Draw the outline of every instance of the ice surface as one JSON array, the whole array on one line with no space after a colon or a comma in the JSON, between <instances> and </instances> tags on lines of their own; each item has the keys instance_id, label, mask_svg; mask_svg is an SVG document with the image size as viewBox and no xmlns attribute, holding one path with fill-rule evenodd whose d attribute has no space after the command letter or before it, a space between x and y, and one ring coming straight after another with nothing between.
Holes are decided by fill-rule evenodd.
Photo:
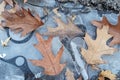
<instances>
[{"instance_id":1,"label":"ice surface","mask_svg":"<svg viewBox=\"0 0 120 80\"><path fill-rule=\"evenodd\" d=\"M6 58L7 59L20 55L24 56L28 59L41 59L43 58L39 51L33 47L33 44L36 44L37 42L35 35L29 40L29 41L23 44L16 44L10 41L8 47L2 48L4 47L0 46L0 52L1 54L5 53L6 55L5 59ZM77 17L75 21L76 24L82 24L86 27L87 31L92 38L95 38L96 34L95 33L96 28L90 24L91 20L98 19L96 20L101 20L101 18L98 14L96 10L92 10L91 12L86 14L82 13L77 15ZM22 72L17 68L13 68L14 66L9 65L1 61L0 62L0 80L23 80ZM116 53L110 56L104 56L103 59L109 62L106 64L99 65L100 68L102 69L106 69L110 70L114 73L117 74L118 71L120 71L120 66L119 68L120 62L120 52L116 52ZM55 27L56 25L53 20L51 16L53 16L53 13L50 13L50 17L48 17L48 19L45 24L45 25L40 28L35 31L42 33L46 31L47 31L46 27ZM52 50L55 55L62 45L58 37L55 37L52 42ZM26 8L30 7L29 8L34 12L37 12L40 16L44 16L43 11L42 13L43 9L40 7L36 6L32 6L26 3L24 6ZM62 63L65 62L71 63L70 60L72 60L68 50L66 49L65 48L61 61ZM111 23L115 24L117 22L116 20L118 15L111 13L112 14L107 14L105 15ZM28 61L29 66L32 71L36 74L36 73L40 73L43 69L39 69L39 68L34 66ZM0 31L0 39L5 40L7 37L6 32L1 30ZM45 0L46 3L47 1L48 6L53 6L55 5L55 1L53 0ZM95 71L90 68L89 73L90 77L91 77L96 74L97 74L98 71ZM22 38L19 37L20 34L17 34L15 35L11 33L11 36L15 39L21 40ZM81 47L81 42L82 40L74 40L73 44L78 43L77 46ZM81 63L78 65L83 67L84 65L84 61L80 61ZM66 16L67 15L61 14L63 15L61 19L65 20ZM35 4L36 2L37 1L31 0L30 3ZM68 64L66 65L69 67L74 65ZM80 58L81 57L75 59L79 62ZM83 76L87 78L86 72ZM62 80L63 80L63 74L62 74L58 77L62 76ZM36 5L40 5L39 3ZM75 55L75 50L74 53ZM20 60L19 62L21 63ZM77 41L81 41L79 42ZM83 43L82 45L84 45ZM82 71L84 72L86 71ZM81 73L83 74L85 73Z\"/></svg>"}]
</instances>

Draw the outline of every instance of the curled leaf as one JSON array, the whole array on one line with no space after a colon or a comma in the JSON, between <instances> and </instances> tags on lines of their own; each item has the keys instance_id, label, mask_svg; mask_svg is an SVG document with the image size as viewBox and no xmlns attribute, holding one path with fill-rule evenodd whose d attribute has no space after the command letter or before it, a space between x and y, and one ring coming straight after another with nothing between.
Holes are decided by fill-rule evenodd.
<instances>
[{"instance_id":1,"label":"curled leaf","mask_svg":"<svg viewBox=\"0 0 120 80\"><path fill-rule=\"evenodd\" d=\"M5 40L6 41L1 40L1 45L4 47L8 46L9 40L10 42L10 37Z\"/></svg>"}]
</instances>

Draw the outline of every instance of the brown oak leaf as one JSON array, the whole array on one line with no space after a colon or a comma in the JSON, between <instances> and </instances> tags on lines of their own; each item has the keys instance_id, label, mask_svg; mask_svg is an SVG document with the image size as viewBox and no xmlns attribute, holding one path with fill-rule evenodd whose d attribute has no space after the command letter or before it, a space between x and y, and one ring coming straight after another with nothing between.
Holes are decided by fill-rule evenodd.
<instances>
[{"instance_id":1,"label":"brown oak leaf","mask_svg":"<svg viewBox=\"0 0 120 80\"><path fill-rule=\"evenodd\" d=\"M22 31L21 37L22 36L24 36L29 33L33 31L42 25L43 25L43 23L38 15L33 16L31 13L31 11L29 9L27 10L23 8L21 10L17 10L15 13L11 13L7 11L2 12L2 15L5 20L6 21L2 23L3 28L4 27L8 27L13 31L18 33L18 32Z\"/></svg>"},{"instance_id":2,"label":"brown oak leaf","mask_svg":"<svg viewBox=\"0 0 120 80\"><path fill-rule=\"evenodd\" d=\"M112 71L106 70L105 71L101 71L99 75L98 80L105 80L105 78L108 78L110 80L116 80L116 75L111 72Z\"/></svg>"},{"instance_id":3,"label":"brown oak leaf","mask_svg":"<svg viewBox=\"0 0 120 80\"><path fill-rule=\"evenodd\" d=\"M109 22L105 16L104 15L101 21L93 20L91 23L95 26L99 28L103 28L103 26L109 26Z\"/></svg>"},{"instance_id":4,"label":"brown oak leaf","mask_svg":"<svg viewBox=\"0 0 120 80\"><path fill-rule=\"evenodd\" d=\"M67 24L65 23L60 19L56 17L54 17L55 21L56 22L58 26L56 28L48 27L48 32L41 34L44 35L51 36L49 35L56 36L60 36L58 37L63 38L67 36L72 37L76 36L80 34L83 34L82 30L80 29L74 24L73 23L70 19L68 19L68 23Z\"/></svg>"},{"instance_id":5,"label":"brown oak leaf","mask_svg":"<svg viewBox=\"0 0 120 80\"><path fill-rule=\"evenodd\" d=\"M44 73L45 71L45 74L50 75L57 75L62 71L65 66L65 64L61 64L60 61L61 57L63 53L64 47L63 49L63 45L58 52L58 53L55 57L55 54L54 56L52 51L51 48L52 47L51 44L53 37L49 37L49 39L48 40L44 40L40 34L38 33L36 33L36 36L39 43L34 45L35 47L36 48L40 51L43 56L43 59L41 60L30 60L34 65L43 67L45 69Z\"/></svg>"},{"instance_id":6,"label":"brown oak leaf","mask_svg":"<svg viewBox=\"0 0 120 80\"><path fill-rule=\"evenodd\" d=\"M84 38L88 46L88 50L86 50L82 48L81 51L82 49L81 53L84 58L88 64L92 65L93 67L93 65L105 63L106 62L102 60L101 57L102 55L109 54L113 54L113 53L116 49L110 47L106 45L106 41L112 36L108 34L107 35L108 27L104 27L101 29L97 29L97 36L96 40L92 40L89 36L90 35L86 34L85 38Z\"/></svg>"},{"instance_id":7,"label":"brown oak leaf","mask_svg":"<svg viewBox=\"0 0 120 80\"><path fill-rule=\"evenodd\" d=\"M115 25L111 24L107 19L105 16L104 16L102 20L103 21L95 21L97 20L92 21L92 24L97 27L99 28L103 28L101 27L106 26L104 27L108 26L109 28L108 33L112 35L113 39L109 44L109 46L113 46L117 44L120 44L120 35L119 37L120 33L120 16L118 16L118 23Z\"/></svg>"}]
</instances>

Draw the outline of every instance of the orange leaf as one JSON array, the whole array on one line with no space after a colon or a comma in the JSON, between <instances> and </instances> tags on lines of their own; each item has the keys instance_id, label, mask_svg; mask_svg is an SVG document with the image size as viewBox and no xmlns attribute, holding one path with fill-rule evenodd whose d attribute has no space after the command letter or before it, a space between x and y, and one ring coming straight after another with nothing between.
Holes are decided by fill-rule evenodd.
<instances>
[{"instance_id":1,"label":"orange leaf","mask_svg":"<svg viewBox=\"0 0 120 80\"><path fill-rule=\"evenodd\" d=\"M35 47L36 48L40 51L43 56L43 59L41 60L30 60L34 65L43 67L45 70L45 74L50 75L57 75L62 71L65 66L65 64L60 64L60 60L64 49L65 48L61 47L57 55L55 57L53 54L51 48L52 47L51 44L53 38L51 36L48 40L44 40L40 34L38 33L36 33L36 37L37 37L39 43L34 45Z\"/></svg>"},{"instance_id":2,"label":"orange leaf","mask_svg":"<svg viewBox=\"0 0 120 80\"><path fill-rule=\"evenodd\" d=\"M40 17L35 15L35 16L32 15L30 10L29 9L27 10L23 8L21 10L17 10L15 13L11 13L7 11L2 12L2 15L5 19L6 23L7 24L2 26L4 27L8 27L15 32L20 32L22 29L22 36L24 36L29 33L33 31L42 25L43 25L43 23L40 19Z\"/></svg>"},{"instance_id":3,"label":"orange leaf","mask_svg":"<svg viewBox=\"0 0 120 80\"><path fill-rule=\"evenodd\" d=\"M108 33L112 35L113 39L110 43L110 44L108 45L113 46L117 44L120 44L120 35L119 37L120 33L120 16L118 16L118 23L115 25L111 24L107 19L105 16L104 16L102 20L103 21L95 21L97 20L92 21L92 24L97 27L99 28L103 28L101 27L106 26L104 27L108 26L109 28Z\"/></svg>"}]
</instances>

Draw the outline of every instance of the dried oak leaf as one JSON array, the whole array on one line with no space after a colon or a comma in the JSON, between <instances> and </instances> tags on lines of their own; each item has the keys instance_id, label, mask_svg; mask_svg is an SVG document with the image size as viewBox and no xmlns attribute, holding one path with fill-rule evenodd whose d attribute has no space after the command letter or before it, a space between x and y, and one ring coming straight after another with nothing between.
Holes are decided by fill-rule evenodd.
<instances>
[{"instance_id":1,"label":"dried oak leaf","mask_svg":"<svg viewBox=\"0 0 120 80\"><path fill-rule=\"evenodd\" d=\"M66 79L69 80L75 80L74 75L71 71L67 68L65 75L66 75Z\"/></svg>"},{"instance_id":2,"label":"dried oak leaf","mask_svg":"<svg viewBox=\"0 0 120 80\"><path fill-rule=\"evenodd\" d=\"M29 33L33 31L42 25L43 25L43 23L38 15L33 16L31 13L31 11L29 9L27 10L23 8L22 9L15 12L16 13L11 13L7 11L2 12L2 15L5 20L5 22L3 22L2 26L4 27L8 27L13 31L17 33L21 31L22 31L22 34L20 35L24 36Z\"/></svg>"},{"instance_id":3,"label":"dried oak leaf","mask_svg":"<svg viewBox=\"0 0 120 80\"><path fill-rule=\"evenodd\" d=\"M109 44L109 46L113 46L117 44L120 44L120 35L119 37L120 33L120 16L118 16L118 23L115 25L111 24L107 19L105 16L104 16L102 20L103 21L95 21L97 20L92 21L92 24L97 27L99 28L103 28L104 25L105 27L108 26L109 28L108 33L112 35L113 39Z\"/></svg>"},{"instance_id":4,"label":"dried oak leaf","mask_svg":"<svg viewBox=\"0 0 120 80\"><path fill-rule=\"evenodd\" d=\"M110 80L116 80L116 75L111 73L111 71L107 70L103 71L102 70L100 74L99 75L98 80L105 80L105 78L108 78Z\"/></svg>"},{"instance_id":5,"label":"dried oak leaf","mask_svg":"<svg viewBox=\"0 0 120 80\"><path fill-rule=\"evenodd\" d=\"M39 43L34 45L35 47L36 48L40 51L43 56L43 59L41 60L30 60L34 65L43 67L45 69L44 73L45 71L45 74L50 75L57 75L62 71L65 66L65 64L60 64L60 60L63 53L64 47L63 49L63 45L58 52L59 53L55 56L56 55L53 55L51 48L52 47L51 44L53 37L49 37L49 39L48 40L44 40L40 34L38 33L36 33L36 36L39 42Z\"/></svg>"},{"instance_id":6,"label":"dried oak leaf","mask_svg":"<svg viewBox=\"0 0 120 80\"><path fill-rule=\"evenodd\" d=\"M108 33L107 35L108 27L104 27L101 29L97 29L97 39L96 40L92 40L89 36L90 35L86 34L85 38L84 38L88 46L88 50L86 50L82 48L81 51L82 49L81 53L84 58L88 64L93 65L91 66L98 64L102 64L106 62L102 60L101 57L102 55L107 54L113 54L113 53L116 49L110 47L106 45L106 41L111 37Z\"/></svg>"},{"instance_id":7,"label":"dried oak leaf","mask_svg":"<svg viewBox=\"0 0 120 80\"><path fill-rule=\"evenodd\" d=\"M80 29L74 24L72 22L69 18L68 21L67 25L66 23L65 23L60 19L56 17L54 17L55 21L55 23L56 21L58 26L56 28L48 27L48 32L41 34L43 35L52 36L50 35L55 36L60 36L58 37L63 38L67 36L72 37L79 35L79 34L83 34L82 30Z\"/></svg>"}]
</instances>

